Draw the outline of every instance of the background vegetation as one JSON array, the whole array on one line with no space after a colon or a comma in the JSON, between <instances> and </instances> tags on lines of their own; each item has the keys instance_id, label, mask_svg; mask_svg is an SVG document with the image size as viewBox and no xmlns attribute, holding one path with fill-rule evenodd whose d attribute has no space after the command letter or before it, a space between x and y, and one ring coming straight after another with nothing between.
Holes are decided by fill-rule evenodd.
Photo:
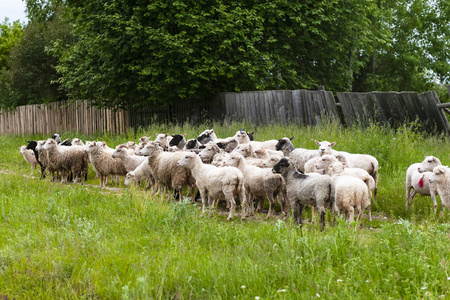
<instances>
[{"instance_id":1,"label":"background vegetation","mask_svg":"<svg viewBox=\"0 0 450 300\"><path fill-rule=\"evenodd\" d=\"M117 107L163 105L181 101L202 102L209 101L219 92L274 89L315 89L319 84L332 91L393 91L412 90L421 92L437 88L443 101L446 91L437 83L447 83L449 74L449 31L450 9L446 1L413 0L315 1L225 1L221 0L189 1L130 1L26 0L29 24L3 22L0 32L0 108L10 108L29 103L42 103L64 99L85 99L97 106Z\"/></svg>"},{"instance_id":2,"label":"background vegetation","mask_svg":"<svg viewBox=\"0 0 450 300\"><path fill-rule=\"evenodd\" d=\"M219 137L230 136L243 127L256 132L255 139L262 140L292 136L297 147L316 148L313 139L335 141L337 150L371 154L380 161L379 201L373 205L374 221L370 222L365 218L360 229L347 225L340 219L333 226L328 212L326 229L322 233L318 224L305 224L301 230L289 220L283 221L277 218L265 222L263 214L245 222L237 218L229 222L220 214L201 218L198 206L176 203L160 196L151 197L140 188L100 190L91 169L86 185L53 183L28 176L30 169L19 153L19 148L29 138L41 140L42 136L0 136L0 293L3 298L34 299L38 298L179 299L259 299L303 299L307 298L346 299L412 298L427 299L448 298L450 284L449 263L450 213L433 212L431 198L417 196L410 212L405 209L404 186L406 169L412 163L422 161L425 155L436 155L445 164L449 163L448 149L450 141L447 136L424 136L419 133L415 124L394 130L377 125L364 129L352 129L326 123L318 127L299 128L294 125L255 127L251 124L235 123L224 125L212 123L196 127L185 125L154 126L119 136L108 135L80 136L83 140L104 140L111 146L145 135L155 137L157 133L186 133L191 139L206 128L214 128ZM74 138L74 133L62 133L64 138Z\"/></svg>"}]
</instances>

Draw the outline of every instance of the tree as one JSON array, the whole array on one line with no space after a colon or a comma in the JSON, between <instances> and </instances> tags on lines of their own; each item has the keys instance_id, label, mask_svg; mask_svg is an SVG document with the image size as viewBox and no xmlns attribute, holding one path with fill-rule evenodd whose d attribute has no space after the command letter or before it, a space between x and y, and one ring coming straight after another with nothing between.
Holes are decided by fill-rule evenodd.
<instances>
[{"instance_id":1,"label":"tree","mask_svg":"<svg viewBox=\"0 0 450 300\"><path fill-rule=\"evenodd\" d=\"M353 74L364 62L356 60L367 58L356 55L361 48L365 47L373 33L367 12L377 7L370 1L318 1L314 0L300 1L225 1L221 0L181 1L139 1L113 0L106 2L99 0L85 1L67 0L66 4L78 39L76 43L61 54L61 62L57 69L61 76L61 82L74 98L87 99L100 106L121 107L149 104L168 105L176 101L208 101L219 92L248 90L314 88L320 83L337 89L348 86Z\"/></svg>"}]
</instances>

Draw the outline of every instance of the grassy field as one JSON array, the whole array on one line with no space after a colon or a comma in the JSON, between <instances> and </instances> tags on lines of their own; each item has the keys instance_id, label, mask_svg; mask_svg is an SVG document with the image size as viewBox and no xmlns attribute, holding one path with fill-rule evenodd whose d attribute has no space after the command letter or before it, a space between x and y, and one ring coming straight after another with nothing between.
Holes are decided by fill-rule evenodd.
<instances>
[{"instance_id":1,"label":"grassy field","mask_svg":"<svg viewBox=\"0 0 450 300\"><path fill-rule=\"evenodd\" d=\"M170 201L161 196L151 197L139 188L124 189L122 184L118 188L103 190L98 188L99 181L91 169L86 185L53 183L29 176L30 168L18 151L27 139L42 139L42 136L0 136L0 299L236 299L401 299L430 299L449 298L450 278L450 213L433 212L431 198L417 196L410 212L405 209L405 172L410 163L421 162L426 155L438 156L445 165L449 163L450 138L442 136L421 135L412 124L396 131L375 125L366 129L350 129L327 123L315 128L275 125L256 128L250 124L234 123L229 125L209 124L198 126L155 126L124 136L77 136L85 140L104 140L111 146L146 135L156 138L156 133L186 133L191 139L206 128L214 128L220 138L232 135L240 128L255 132L255 139L264 140L295 136L293 142L298 147L315 148L314 139L336 141L335 150L372 154L380 161L379 201L371 206L375 220L370 223L365 217L359 229L340 220L334 225L330 225L331 216L327 215L326 228L322 233L318 224L305 224L301 230L290 220L284 221L276 218L266 221L263 214L251 220L242 221L237 217L228 223L224 215L201 216L199 207ZM62 133L64 138L74 138L76 134Z\"/></svg>"}]
</instances>

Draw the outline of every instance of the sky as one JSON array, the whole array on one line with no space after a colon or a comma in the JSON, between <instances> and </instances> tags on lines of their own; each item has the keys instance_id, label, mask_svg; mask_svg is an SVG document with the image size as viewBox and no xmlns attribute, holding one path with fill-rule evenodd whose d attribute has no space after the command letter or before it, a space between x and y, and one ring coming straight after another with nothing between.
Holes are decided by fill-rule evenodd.
<instances>
[{"instance_id":1,"label":"sky","mask_svg":"<svg viewBox=\"0 0 450 300\"><path fill-rule=\"evenodd\" d=\"M0 0L0 23L4 23L6 16L9 20L9 23L12 23L14 21L19 20L23 23L29 22L28 21L25 14L25 10L26 4L24 0Z\"/></svg>"}]
</instances>

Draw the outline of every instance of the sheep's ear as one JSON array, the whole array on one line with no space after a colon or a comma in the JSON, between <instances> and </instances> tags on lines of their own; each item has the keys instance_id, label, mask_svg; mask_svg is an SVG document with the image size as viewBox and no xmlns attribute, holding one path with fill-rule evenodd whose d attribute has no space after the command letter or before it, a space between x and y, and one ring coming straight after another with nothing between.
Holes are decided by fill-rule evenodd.
<instances>
[{"instance_id":1,"label":"sheep's ear","mask_svg":"<svg viewBox=\"0 0 450 300\"><path fill-rule=\"evenodd\" d=\"M332 142L330 145L331 147L335 146L336 142Z\"/></svg>"},{"instance_id":2,"label":"sheep's ear","mask_svg":"<svg viewBox=\"0 0 450 300\"><path fill-rule=\"evenodd\" d=\"M320 142L317 140L315 140L315 143L320 146Z\"/></svg>"},{"instance_id":3,"label":"sheep's ear","mask_svg":"<svg viewBox=\"0 0 450 300\"><path fill-rule=\"evenodd\" d=\"M184 133L183 136L186 137L187 135L187 133Z\"/></svg>"},{"instance_id":4,"label":"sheep's ear","mask_svg":"<svg viewBox=\"0 0 450 300\"><path fill-rule=\"evenodd\" d=\"M345 167L343 168L347 167L347 163L346 162L342 162L342 165Z\"/></svg>"},{"instance_id":5,"label":"sheep's ear","mask_svg":"<svg viewBox=\"0 0 450 300\"><path fill-rule=\"evenodd\" d=\"M291 138L288 139L290 140L294 139L294 137L293 135Z\"/></svg>"}]
</instances>

